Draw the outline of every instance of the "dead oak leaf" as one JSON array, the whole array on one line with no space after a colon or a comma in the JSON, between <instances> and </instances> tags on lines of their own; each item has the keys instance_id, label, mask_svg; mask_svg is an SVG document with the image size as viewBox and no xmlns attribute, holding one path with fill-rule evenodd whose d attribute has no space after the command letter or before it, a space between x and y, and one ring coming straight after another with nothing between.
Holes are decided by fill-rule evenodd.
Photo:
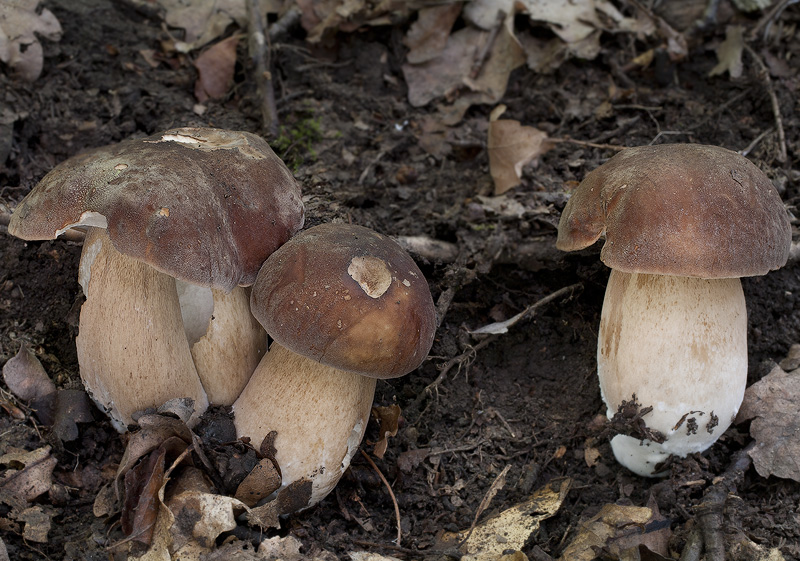
<instances>
[{"instance_id":1,"label":"dead oak leaf","mask_svg":"<svg viewBox=\"0 0 800 561\"><path fill-rule=\"evenodd\" d=\"M215 44L202 52L194 63L199 75L195 85L195 95L197 99L201 103L209 99L217 99L225 96L233 82L236 59L236 50L238 42L238 36L232 36Z\"/></svg>"},{"instance_id":2,"label":"dead oak leaf","mask_svg":"<svg viewBox=\"0 0 800 561\"><path fill-rule=\"evenodd\" d=\"M52 474L58 460L50 454L50 447L46 446L33 451L26 451L9 447L7 453L0 457L0 464L8 468L0 479L0 498L6 502L4 496L17 501L32 501L37 497L49 491L52 486Z\"/></svg>"},{"instance_id":3,"label":"dead oak leaf","mask_svg":"<svg viewBox=\"0 0 800 561\"><path fill-rule=\"evenodd\" d=\"M2 370L4 380L11 392L20 399L27 402L44 396L55 391L55 385L50 379L40 361L27 345L23 344L16 355L7 361Z\"/></svg>"},{"instance_id":4,"label":"dead oak leaf","mask_svg":"<svg viewBox=\"0 0 800 561\"><path fill-rule=\"evenodd\" d=\"M748 388L736 420L740 423L753 418L749 431L757 444L749 453L758 472L763 478L772 475L800 482L800 420L796 413L800 404L800 369L787 373L777 365L769 374Z\"/></svg>"},{"instance_id":5,"label":"dead oak leaf","mask_svg":"<svg viewBox=\"0 0 800 561\"><path fill-rule=\"evenodd\" d=\"M495 185L494 195L500 195L521 183L522 168L529 163L537 163L538 158L551 147L546 133L533 127L521 125L518 121L497 119L490 122L488 133L488 149L490 172Z\"/></svg>"},{"instance_id":6,"label":"dead oak leaf","mask_svg":"<svg viewBox=\"0 0 800 561\"><path fill-rule=\"evenodd\" d=\"M406 46L410 49L406 57L408 62L412 64L419 64L435 58L440 54L445 47L452 27L461 12L461 3L450 3L421 9L418 13L417 20L411 25L407 34L403 41Z\"/></svg>"},{"instance_id":7,"label":"dead oak leaf","mask_svg":"<svg viewBox=\"0 0 800 561\"><path fill-rule=\"evenodd\" d=\"M442 121L445 125L456 125L471 105L487 103L497 103L504 95L511 72L526 62L525 53L513 33L513 16L504 22L491 45L489 53L478 74L473 75L473 66L483 50L492 39L491 33L473 28L463 28L450 35L444 48L439 56L422 64L405 64L402 69L409 89L408 98L413 106L420 107L438 99L455 100L449 105L445 104L441 107Z\"/></svg>"}]
</instances>

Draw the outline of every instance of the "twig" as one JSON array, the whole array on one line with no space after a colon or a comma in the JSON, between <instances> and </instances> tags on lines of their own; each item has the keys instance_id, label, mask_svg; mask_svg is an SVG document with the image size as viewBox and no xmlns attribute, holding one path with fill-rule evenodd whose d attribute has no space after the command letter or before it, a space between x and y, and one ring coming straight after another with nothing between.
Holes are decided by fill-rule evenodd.
<instances>
[{"instance_id":1,"label":"twig","mask_svg":"<svg viewBox=\"0 0 800 561\"><path fill-rule=\"evenodd\" d=\"M759 68L759 73L765 84L770 98L778 137L779 153L777 158L780 163L785 163L787 160L787 153L785 133L783 126L779 103L774 88L768 69L757 53L749 45L745 43L744 48L754 60Z\"/></svg>"},{"instance_id":2,"label":"twig","mask_svg":"<svg viewBox=\"0 0 800 561\"><path fill-rule=\"evenodd\" d=\"M613 145L609 144L602 144L574 139L567 137L561 138L548 138L545 142L556 143L568 143L583 146L601 149L605 149L619 151L624 150L626 146Z\"/></svg>"},{"instance_id":3,"label":"twig","mask_svg":"<svg viewBox=\"0 0 800 561\"><path fill-rule=\"evenodd\" d=\"M414 402L413 407L419 408L423 400L428 396L438 392L438 387L446 378L447 373L455 366L459 365L459 370L464 363L470 363L476 356L477 352L496 340L499 334L490 334L473 346L469 346L466 350L459 355L450 359L439 367L440 372L436 379L425 387L422 392L419 393ZM518 316L517 321L529 316L537 309L568 293L572 294L577 289L583 287L582 283L578 283L565 287L541 299L527 308Z\"/></svg>"},{"instance_id":4,"label":"twig","mask_svg":"<svg viewBox=\"0 0 800 561\"><path fill-rule=\"evenodd\" d=\"M760 31L764 28L764 39L766 39L769 33L769 29L774 20L778 19L787 6L798 1L799 0L782 0L771 7L769 10L753 28L749 35L749 40L755 40Z\"/></svg>"},{"instance_id":5,"label":"twig","mask_svg":"<svg viewBox=\"0 0 800 561\"><path fill-rule=\"evenodd\" d=\"M260 105L263 128L270 137L274 138L278 136L278 118L273 85L271 69L270 47L265 32L265 25L261 15L259 0L248 0L249 34L249 53L255 64L255 79L261 101Z\"/></svg>"},{"instance_id":6,"label":"twig","mask_svg":"<svg viewBox=\"0 0 800 561\"><path fill-rule=\"evenodd\" d=\"M725 547L723 534L724 516L724 509L728 495L735 492L737 482L752 463L749 453L755 443L753 442L735 455L730 465L726 470L705 493L702 503L696 507L695 511L702 531L707 561L725 561Z\"/></svg>"},{"instance_id":7,"label":"twig","mask_svg":"<svg viewBox=\"0 0 800 561\"><path fill-rule=\"evenodd\" d=\"M512 466L508 464L495 479L486 493L478 507L469 529L465 537L461 541L458 546L460 548L465 544L473 532L480 516L489 506L491 502L496 495L505 485L505 477Z\"/></svg>"},{"instance_id":8,"label":"twig","mask_svg":"<svg viewBox=\"0 0 800 561\"><path fill-rule=\"evenodd\" d=\"M362 172L358 180L358 185L363 185L369 173L373 168L383 157L386 153L386 151L379 151L376 157L371 161L368 164Z\"/></svg>"},{"instance_id":9,"label":"twig","mask_svg":"<svg viewBox=\"0 0 800 561\"><path fill-rule=\"evenodd\" d=\"M271 43L287 34L293 26L300 22L302 14L301 10L296 6L292 5L279 19L269 26L269 30L268 35Z\"/></svg>"},{"instance_id":10,"label":"twig","mask_svg":"<svg viewBox=\"0 0 800 561\"><path fill-rule=\"evenodd\" d=\"M679 561L700 561L703 545L702 534L700 529L695 526L690 532L685 545L681 553Z\"/></svg>"},{"instance_id":11,"label":"twig","mask_svg":"<svg viewBox=\"0 0 800 561\"><path fill-rule=\"evenodd\" d=\"M744 149L739 151L739 154L743 156L748 156L751 151L760 143L763 138L775 131L775 127L771 127L760 134Z\"/></svg>"},{"instance_id":12,"label":"twig","mask_svg":"<svg viewBox=\"0 0 800 561\"><path fill-rule=\"evenodd\" d=\"M363 450L359 450L363 456L375 471L386 487L394 505L394 508L397 526L397 532L396 545L400 547L402 535L401 517L398 503L390 484L381 471L371 458Z\"/></svg>"},{"instance_id":13,"label":"twig","mask_svg":"<svg viewBox=\"0 0 800 561\"><path fill-rule=\"evenodd\" d=\"M498 10L495 24L491 30L486 42L482 48L477 54L471 68L470 75L470 79L476 79L480 74L487 60L501 28L503 27L506 17L506 12L502 10Z\"/></svg>"}]
</instances>

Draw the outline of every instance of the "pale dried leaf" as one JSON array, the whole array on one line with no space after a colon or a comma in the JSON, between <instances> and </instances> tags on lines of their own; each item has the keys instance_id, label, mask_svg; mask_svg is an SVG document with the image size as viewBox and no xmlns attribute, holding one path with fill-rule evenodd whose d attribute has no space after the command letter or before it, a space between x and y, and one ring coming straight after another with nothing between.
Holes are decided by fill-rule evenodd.
<instances>
[{"instance_id":1,"label":"pale dried leaf","mask_svg":"<svg viewBox=\"0 0 800 561\"><path fill-rule=\"evenodd\" d=\"M800 403L800 369L788 373L776 365L769 374L748 388L738 414L736 421L741 423L751 418L750 432L756 443L750 454L757 472L763 477L774 476L800 481L800 418L797 414Z\"/></svg>"},{"instance_id":2,"label":"pale dried leaf","mask_svg":"<svg viewBox=\"0 0 800 561\"><path fill-rule=\"evenodd\" d=\"M366 552L352 552L348 554L351 561L401 561L399 558L395 557L381 555L376 553Z\"/></svg>"},{"instance_id":3,"label":"pale dried leaf","mask_svg":"<svg viewBox=\"0 0 800 561\"><path fill-rule=\"evenodd\" d=\"M7 361L2 370L5 383L15 396L24 401L30 401L44 396L55 391L55 386L48 376L44 368L36 356L27 345L23 344L16 355Z\"/></svg>"},{"instance_id":4,"label":"pale dried leaf","mask_svg":"<svg viewBox=\"0 0 800 561\"><path fill-rule=\"evenodd\" d=\"M741 77L743 70L742 54L744 47L743 26L729 26L726 31L726 38L719 46L716 52L718 60L718 64L709 72L709 76L714 76L722 74L727 71L732 79Z\"/></svg>"},{"instance_id":5,"label":"pale dried leaf","mask_svg":"<svg viewBox=\"0 0 800 561\"><path fill-rule=\"evenodd\" d=\"M209 551L214 548L216 539L221 533L233 530L237 526L235 516L246 508L242 502L234 498L216 494L191 491L187 491L171 499L167 505L174 519L171 531L174 548L179 549L191 543L198 545L204 550Z\"/></svg>"},{"instance_id":6,"label":"pale dried leaf","mask_svg":"<svg viewBox=\"0 0 800 561\"><path fill-rule=\"evenodd\" d=\"M456 2L422 9L418 13L417 20L411 25L403 42L409 49L406 59L410 64L418 64L436 58L444 49L453 24L461 11L461 3Z\"/></svg>"},{"instance_id":7,"label":"pale dried leaf","mask_svg":"<svg viewBox=\"0 0 800 561\"><path fill-rule=\"evenodd\" d=\"M16 519L25 523L23 534L23 538L28 541L39 543L48 543L47 537L52 525L52 517L57 513L54 509L40 505L36 505L25 510L15 516Z\"/></svg>"},{"instance_id":8,"label":"pale dried leaf","mask_svg":"<svg viewBox=\"0 0 800 561\"><path fill-rule=\"evenodd\" d=\"M466 531L458 533L445 533L442 538L444 545L451 547L467 538L459 550L469 555L469 559L476 561L495 561L507 551L521 549L539 527L542 521L556 514L564 500L571 484L571 479L565 478L553 480L543 488L538 490L527 500L485 520L476 526L468 538Z\"/></svg>"},{"instance_id":9,"label":"pale dried leaf","mask_svg":"<svg viewBox=\"0 0 800 561\"><path fill-rule=\"evenodd\" d=\"M600 27L596 12L594 0L572 0L568 3L561 0L474 0L465 7L465 18L483 29L490 29L496 22L500 11L506 14L511 14L515 11L520 11L527 14L533 22L546 22L549 28L564 41L569 43L583 40Z\"/></svg>"},{"instance_id":10,"label":"pale dried leaf","mask_svg":"<svg viewBox=\"0 0 800 561\"><path fill-rule=\"evenodd\" d=\"M0 5L0 61L5 62L21 79L31 82L38 78L43 68L43 51L37 35L53 41L60 41L62 30L60 24L54 14L45 8L38 14L36 10L40 0L4 0Z\"/></svg>"},{"instance_id":11,"label":"pale dried leaf","mask_svg":"<svg viewBox=\"0 0 800 561\"><path fill-rule=\"evenodd\" d=\"M580 525L577 535L562 553L561 561L591 561L597 558L597 550L609 550L616 558L626 550L643 545L661 544L655 547L661 548L664 541L665 532L669 532L668 521L665 526L664 519L655 508L606 504L598 514ZM648 536L647 533L659 532L658 536Z\"/></svg>"},{"instance_id":12,"label":"pale dried leaf","mask_svg":"<svg viewBox=\"0 0 800 561\"><path fill-rule=\"evenodd\" d=\"M46 446L30 452L9 446L7 453L0 457L0 464L7 467L0 480L0 492L10 495L18 499L30 502L40 495L49 491L52 485L52 474L58 460L50 454L50 447Z\"/></svg>"},{"instance_id":13,"label":"pale dried leaf","mask_svg":"<svg viewBox=\"0 0 800 561\"><path fill-rule=\"evenodd\" d=\"M282 561L303 561L304 558L300 551L303 545L298 539L290 535L285 537L278 536L266 539L261 542L259 546L258 552L265 561L281 560Z\"/></svg>"},{"instance_id":14,"label":"pale dried leaf","mask_svg":"<svg viewBox=\"0 0 800 561\"><path fill-rule=\"evenodd\" d=\"M514 120L495 120L490 122L488 134L488 148L490 172L495 185L495 195L500 195L521 183L522 167L530 163L536 163L537 159L551 147L547 142L547 134L533 127L525 126Z\"/></svg>"}]
</instances>

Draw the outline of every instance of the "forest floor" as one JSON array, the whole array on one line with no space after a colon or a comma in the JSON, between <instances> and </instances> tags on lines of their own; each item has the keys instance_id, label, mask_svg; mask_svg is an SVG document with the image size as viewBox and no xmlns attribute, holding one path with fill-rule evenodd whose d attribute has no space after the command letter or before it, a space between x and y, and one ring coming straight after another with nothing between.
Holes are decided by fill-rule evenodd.
<instances>
[{"instance_id":1,"label":"forest floor","mask_svg":"<svg viewBox=\"0 0 800 561\"><path fill-rule=\"evenodd\" d=\"M335 491L317 506L284 518L280 529L262 534L243 525L217 539L238 550L230 559L269 559L253 550L263 537L297 538L306 558L341 558L362 551L404 559L450 559L463 554L441 532L461 532L540 493L555 493L557 505L510 550L520 549L529 559L618 557L620 524L580 556L568 549L604 507L650 507L640 538L622 559L674 558L690 551L697 536L705 536L707 559L718 536L730 559L800 559L800 482L759 473L741 452L752 442L749 420L735 423L709 451L673 461L665 479L642 479L616 464L603 428L605 413L596 378L596 339L608 270L599 260L600 244L572 255L555 250L556 226L571 189L620 147L677 142L712 144L743 152L769 176L792 213L800 199L800 171L792 167L800 153L800 4L794 3L768 21L766 11L743 16L723 1L716 21L688 36L686 55L677 58L661 32L596 31L597 51L591 57L563 56L545 72L518 66L495 101L473 104L447 126L448 110L464 91L448 91L427 105L409 103L406 36L418 15L413 9L326 30L314 44L298 24L274 41L273 80L283 135L272 147L291 165L302 187L308 226L338 220L366 226L394 237L423 236L443 243L435 247L409 246L439 306L441 323L429 359L410 376L379 382L374 404L400 406L400 428L382 459L372 455L379 425L371 422L362 448L392 485L403 532L398 544L395 505L367 459L359 453ZM55 164L88 149L181 126L209 126L263 133L259 92L242 38L231 88L219 99L199 102L195 94L197 50L185 55L168 47L180 31L161 22L153 3L103 0L50 0L43 2L64 28L60 42L42 38L44 69L30 84L0 72L0 210L10 211ZM14 448L32 452L48 446L55 463L50 490L29 503L41 518L21 517L12 500L0 493L0 534L11 559L120 559L109 546L123 537L113 519L94 517L95 496L112 480L125 443L97 410L93 421L79 423L77 438L63 442L3 387L0 421L0 459ZM59 389L81 388L74 340L82 294L76 277L81 241L23 242L0 231L0 363L6 363L27 342ZM800 340L800 264L794 254L786 266L765 276L742 279L748 307L749 385L763 378ZM519 186L495 196L487 143L491 110L500 102L508 107L502 117L536 128L554 140L523 168ZM742 25L745 46L741 76L710 75L729 25ZM507 319L568 286L500 335L471 335L469 330ZM538 40L559 39L550 27L517 14L516 30ZM648 67L630 63L647 51L657 53ZM621 0L616 5L626 15L639 13L635 3ZM0 477L8 477L21 464L6 460ZM727 501L710 504L722 481ZM715 508L723 523L715 530L707 511ZM32 529L43 520L51 524L42 536ZM224 36L247 32L232 24Z\"/></svg>"}]
</instances>

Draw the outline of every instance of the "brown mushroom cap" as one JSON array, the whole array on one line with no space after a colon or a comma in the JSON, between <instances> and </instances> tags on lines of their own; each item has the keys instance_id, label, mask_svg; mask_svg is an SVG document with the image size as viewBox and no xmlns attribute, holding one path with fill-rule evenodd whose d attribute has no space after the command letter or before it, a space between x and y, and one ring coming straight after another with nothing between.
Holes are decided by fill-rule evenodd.
<instances>
[{"instance_id":1,"label":"brown mushroom cap","mask_svg":"<svg viewBox=\"0 0 800 561\"><path fill-rule=\"evenodd\" d=\"M66 160L48 173L17 207L8 226L10 234L29 240L53 239L70 227L84 224L107 227L109 236L118 251L148 264L169 275L191 283L227 290L235 286L252 284L265 258L302 227L304 215L299 189L291 173L262 138L247 132L199 128L181 128L92 150Z\"/></svg>"},{"instance_id":2,"label":"brown mushroom cap","mask_svg":"<svg viewBox=\"0 0 800 561\"><path fill-rule=\"evenodd\" d=\"M410 256L393 240L364 227L341 224L323 224L300 233L271 255L260 271L252 292L250 309L266 330L277 342L295 352L332 367L376 378L390 378L404 375L419 366L431 348L435 331L435 309L426 280Z\"/></svg>"},{"instance_id":3,"label":"brown mushroom cap","mask_svg":"<svg viewBox=\"0 0 800 561\"><path fill-rule=\"evenodd\" d=\"M791 241L791 230L788 215L776 190L769 179L752 163L738 153L714 146L676 144L630 148L624 150L587 175L568 201L559 223L557 247L565 252L589 247L604 234L606 239L600 258L610 267L624 272L687 276L705 278L723 278L762 275L787 263Z\"/></svg>"}]
</instances>

